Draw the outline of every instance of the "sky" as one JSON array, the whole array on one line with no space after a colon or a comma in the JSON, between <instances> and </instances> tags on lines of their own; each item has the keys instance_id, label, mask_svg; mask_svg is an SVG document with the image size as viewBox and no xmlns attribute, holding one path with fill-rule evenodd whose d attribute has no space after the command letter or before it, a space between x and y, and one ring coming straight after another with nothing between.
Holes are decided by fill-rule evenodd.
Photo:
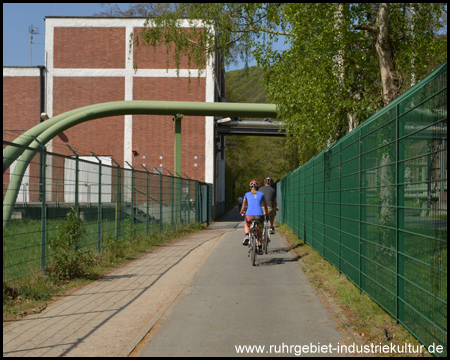
<instances>
[{"instance_id":1,"label":"sky","mask_svg":"<svg viewBox=\"0 0 450 360\"><path fill-rule=\"evenodd\" d=\"M30 54L30 37L29 28L32 24L34 28L38 28L40 33L45 33L45 16L91 16L105 10L100 3L3 3L3 66L33 66L44 65L44 49L45 45L36 43L44 43L45 39L45 35L34 34L31 47L31 57ZM240 69L244 68L244 63L238 61L238 65L232 65L226 69L227 71ZM130 3L118 3L121 9L128 9ZM252 66L256 65L255 60L247 66Z\"/></svg>"}]
</instances>

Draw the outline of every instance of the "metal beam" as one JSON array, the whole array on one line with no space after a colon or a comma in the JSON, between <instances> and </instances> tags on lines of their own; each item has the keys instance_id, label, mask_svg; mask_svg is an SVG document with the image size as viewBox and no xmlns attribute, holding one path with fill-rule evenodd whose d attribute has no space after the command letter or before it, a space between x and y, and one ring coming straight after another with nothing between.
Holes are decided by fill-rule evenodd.
<instances>
[{"instance_id":1,"label":"metal beam","mask_svg":"<svg viewBox=\"0 0 450 360\"><path fill-rule=\"evenodd\" d=\"M285 136L286 132L281 121L272 121L267 119L263 121L261 120L230 120L221 124L220 120L216 121L216 126L215 130L217 135L232 135L255 136Z\"/></svg>"},{"instance_id":2,"label":"metal beam","mask_svg":"<svg viewBox=\"0 0 450 360\"><path fill-rule=\"evenodd\" d=\"M177 173L181 173L181 121L184 115L180 114L176 114L173 119L173 120L175 124L175 129L174 150L174 172Z\"/></svg>"},{"instance_id":3,"label":"metal beam","mask_svg":"<svg viewBox=\"0 0 450 360\"><path fill-rule=\"evenodd\" d=\"M280 130L276 128L270 129L259 128L233 127L221 126L216 129L217 135L231 135L254 136L271 136L286 137L286 130L282 129Z\"/></svg>"},{"instance_id":4,"label":"metal beam","mask_svg":"<svg viewBox=\"0 0 450 360\"><path fill-rule=\"evenodd\" d=\"M261 120L230 120L225 123L221 124L220 121L224 119L222 119L217 121L218 127L228 126L249 127L270 128L279 128L283 127L283 122L281 121Z\"/></svg>"}]
</instances>

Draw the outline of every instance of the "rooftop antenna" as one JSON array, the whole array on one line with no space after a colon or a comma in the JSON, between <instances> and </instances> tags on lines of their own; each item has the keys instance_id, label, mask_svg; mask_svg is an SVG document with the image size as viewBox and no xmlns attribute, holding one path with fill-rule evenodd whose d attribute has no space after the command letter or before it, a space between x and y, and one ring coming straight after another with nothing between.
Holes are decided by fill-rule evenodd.
<instances>
[{"instance_id":1,"label":"rooftop antenna","mask_svg":"<svg viewBox=\"0 0 450 360\"><path fill-rule=\"evenodd\" d=\"M28 27L28 30L30 34L30 66L32 66L32 44L46 44L44 43L33 42L33 34L45 34L39 32L39 28L32 25Z\"/></svg>"}]
</instances>

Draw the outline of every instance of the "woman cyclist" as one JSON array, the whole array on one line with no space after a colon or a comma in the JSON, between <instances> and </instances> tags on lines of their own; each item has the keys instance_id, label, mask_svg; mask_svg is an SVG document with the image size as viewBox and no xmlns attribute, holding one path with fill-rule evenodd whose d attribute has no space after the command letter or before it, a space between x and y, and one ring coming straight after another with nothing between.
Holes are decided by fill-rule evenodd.
<instances>
[{"instance_id":1,"label":"woman cyclist","mask_svg":"<svg viewBox=\"0 0 450 360\"><path fill-rule=\"evenodd\" d=\"M241 210L241 214L245 214L245 208L248 206L245 218L245 236L244 240L243 245L248 245L250 227L253 220L258 221L258 244L259 252L261 252L262 240L262 228L264 220L264 216L268 213L267 203L264 194L258 190L260 186L259 181L253 180L249 183L251 191L245 194Z\"/></svg>"}]
</instances>

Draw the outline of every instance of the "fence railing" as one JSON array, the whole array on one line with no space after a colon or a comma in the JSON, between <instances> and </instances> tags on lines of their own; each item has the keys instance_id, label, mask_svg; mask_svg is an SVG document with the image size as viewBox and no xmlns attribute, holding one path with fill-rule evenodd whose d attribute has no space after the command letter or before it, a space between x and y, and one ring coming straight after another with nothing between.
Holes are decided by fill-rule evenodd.
<instances>
[{"instance_id":1,"label":"fence railing","mask_svg":"<svg viewBox=\"0 0 450 360\"><path fill-rule=\"evenodd\" d=\"M110 239L117 240L131 230L136 236L157 233L178 228L195 222L208 223L212 220L212 185L184 177L162 174L157 170L122 168L110 157L75 157L67 156L35 149L36 154L27 169L21 184L10 222L3 230L3 282L11 283L46 268L51 261L52 255L48 242L57 235L58 229L69 210L74 207L83 221L86 233L79 245L100 251L104 242ZM3 174L3 200L9 185L9 180L16 162ZM16 146L12 143L3 141L3 145Z\"/></svg>"},{"instance_id":2,"label":"fence railing","mask_svg":"<svg viewBox=\"0 0 450 360\"><path fill-rule=\"evenodd\" d=\"M445 352L437 355L446 356L447 352L447 63L438 69L344 137L299 168L284 177L277 185L281 206L277 221L287 224L301 238L309 244L427 346L434 344L444 346Z\"/></svg>"}]
</instances>

